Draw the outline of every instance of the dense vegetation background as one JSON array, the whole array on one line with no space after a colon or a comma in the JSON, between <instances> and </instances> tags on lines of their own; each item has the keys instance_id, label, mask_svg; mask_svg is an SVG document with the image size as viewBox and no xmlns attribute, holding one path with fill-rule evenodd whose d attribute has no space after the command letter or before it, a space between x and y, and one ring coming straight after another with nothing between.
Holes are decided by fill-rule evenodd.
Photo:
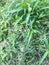
<instances>
[{"instance_id":1,"label":"dense vegetation background","mask_svg":"<svg viewBox=\"0 0 49 65\"><path fill-rule=\"evenodd\" d=\"M0 0L0 65L44 65L44 61L43 63L44 60L45 62L46 58L49 58L49 0Z\"/></svg>"}]
</instances>

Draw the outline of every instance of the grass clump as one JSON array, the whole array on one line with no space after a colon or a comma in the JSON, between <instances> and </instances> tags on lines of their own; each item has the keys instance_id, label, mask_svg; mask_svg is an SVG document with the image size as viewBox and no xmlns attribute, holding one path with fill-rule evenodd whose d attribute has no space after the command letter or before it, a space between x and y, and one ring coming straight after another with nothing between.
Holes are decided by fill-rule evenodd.
<instances>
[{"instance_id":1,"label":"grass clump","mask_svg":"<svg viewBox=\"0 0 49 65\"><path fill-rule=\"evenodd\" d=\"M0 65L42 65L44 60L45 60L46 57L49 57L49 1L47 0L21 0L23 1L17 0L10 0L6 1L8 0L3 1L1 0L0 5L1 3L0 10ZM3 5L4 2L4 7Z\"/></svg>"}]
</instances>

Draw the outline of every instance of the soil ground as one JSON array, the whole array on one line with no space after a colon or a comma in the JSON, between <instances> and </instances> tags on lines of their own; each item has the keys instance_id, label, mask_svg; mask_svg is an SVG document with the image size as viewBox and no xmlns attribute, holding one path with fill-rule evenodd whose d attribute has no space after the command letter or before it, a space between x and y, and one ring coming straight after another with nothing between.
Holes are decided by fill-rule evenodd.
<instances>
[{"instance_id":1,"label":"soil ground","mask_svg":"<svg viewBox=\"0 0 49 65\"><path fill-rule=\"evenodd\" d=\"M44 62L44 64L42 65L49 65L49 58L47 58Z\"/></svg>"}]
</instances>

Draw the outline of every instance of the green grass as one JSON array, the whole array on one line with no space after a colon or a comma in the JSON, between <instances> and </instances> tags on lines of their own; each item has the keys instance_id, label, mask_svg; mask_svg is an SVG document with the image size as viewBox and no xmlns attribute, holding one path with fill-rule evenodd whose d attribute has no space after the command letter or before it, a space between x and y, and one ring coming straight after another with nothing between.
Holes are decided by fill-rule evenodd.
<instances>
[{"instance_id":1,"label":"green grass","mask_svg":"<svg viewBox=\"0 0 49 65\"><path fill-rule=\"evenodd\" d=\"M19 0L7 0L3 1L5 0L0 0L0 65L43 65L44 60L48 57L49 57L49 0L21 0L23 1Z\"/></svg>"}]
</instances>

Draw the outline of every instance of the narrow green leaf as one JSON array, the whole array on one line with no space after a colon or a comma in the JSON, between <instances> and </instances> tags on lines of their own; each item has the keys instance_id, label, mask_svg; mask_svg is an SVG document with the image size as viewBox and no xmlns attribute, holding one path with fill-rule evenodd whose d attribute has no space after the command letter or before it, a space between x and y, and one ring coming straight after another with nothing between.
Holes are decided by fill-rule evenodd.
<instances>
[{"instance_id":1,"label":"narrow green leaf","mask_svg":"<svg viewBox=\"0 0 49 65\"><path fill-rule=\"evenodd\" d=\"M39 65L41 65L46 57L47 57L48 53L48 51L46 51L43 56L39 62Z\"/></svg>"}]
</instances>

